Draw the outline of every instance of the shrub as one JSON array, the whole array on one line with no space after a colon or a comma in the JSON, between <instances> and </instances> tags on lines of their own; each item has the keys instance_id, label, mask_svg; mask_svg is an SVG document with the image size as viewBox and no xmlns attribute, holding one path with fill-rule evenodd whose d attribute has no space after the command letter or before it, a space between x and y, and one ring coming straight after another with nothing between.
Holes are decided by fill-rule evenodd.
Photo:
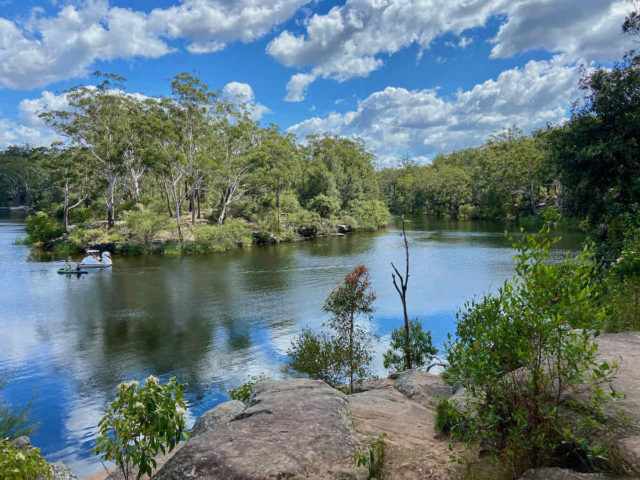
<instances>
[{"instance_id":1,"label":"shrub","mask_svg":"<svg viewBox=\"0 0 640 480\"><path fill-rule=\"evenodd\" d=\"M290 359L288 368L311 378L322 380L335 387L345 378L346 363L347 359L346 351L342 343L335 337L323 332L315 335L310 329L304 329L301 333L292 343L287 353Z\"/></svg>"},{"instance_id":2,"label":"shrub","mask_svg":"<svg viewBox=\"0 0 640 480\"><path fill-rule=\"evenodd\" d=\"M138 480L145 474L151 476L157 465L155 457L159 452L170 452L187 434L185 419L185 403L181 385L172 377L165 386L160 385L155 377L149 376L144 387L135 382L121 383L115 399L98 425L100 433L97 439L96 446L91 452L101 456L103 460L115 462L126 480L133 478L133 468L137 466L138 472L136 477Z\"/></svg>"},{"instance_id":3,"label":"shrub","mask_svg":"<svg viewBox=\"0 0 640 480\"><path fill-rule=\"evenodd\" d=\"M41 211L27 217L25 231L28 236L29 243L47 242L56 238L63 234L62 226L53 222L45 212Z\"/></svg>"},{"instance_id":4,"label":"shrub","mask_svg":"<svg viewBox=\"0 0 640 480\"><path fill-rule=\"evenodd\" d=\"M38 425L30 418L29 413L31 405L30 404L23 408L19 408L11 405L6 404L0 400L0 439L7 438L12 440L21 436L27 436L33 433ZM0 391L8 384L9 377L6 373L0 376Z\"/></svg>"},{"instance_id":5,"label":"shrub","mask_svg":"<svg viewBox=\"0 0 640 480\"><path fill-rule=\"evenodd\" d=\"M577 460L590 466L601 450L598 440L587 436L603 415L600 404L618 395L611 387L608 396L601 386L609 386L616 364L599 363L596 358L597 345L589 328L604 318L604 311L597 305L593 279L595 268L593 256L588 249L559 263L552 263L550 249L553 242L547 235L525 235L514 258L516 274L512 280L505 283L498 293L467 304L459 314L455 340L450 337L447 347L447 358L450 365L450 374L465 387L473 399L471 403L475 416L474 433L494 455L506 454L512 461L514 469ZM561 412L567 396L573 398L571 415Z\"/></svg>"},{"instance_id":6,"label":"shrub","mask_svg":"<svg viewBox=\"0 0 640 480\"><path fill-rule=\"evenodd\" d=\"M471 435L473 430L472 426L473 418L468 412L458 409L456 402L452 399L440 398L436 406L435 428L444 433L451 434L457 438L467 441L472 440Z\"/></svg>"},{"instance_id":7,"label":"shrub","mask_svg":"<svg viewBox=\"0 0 640 480\"><path fill-rule=\"evenodd\" d=\"M606 329L610 331L631 331L640 329L640 235L637 230L633 230L627 234L621 254L615 263L606 274L604 284L606 291L604 298L604 303L610 311L610 315L605 325Z\"/></svg>"},{"instance_id":8,"label":"shrub","mask_svg":"<svg viewBox=\"0 0 640 480\"><path fill-rule=\"evenodd\" d=\"M39 449L29 446L19 449L14 446L7 438L0 440L0 477L4 480L40 480L51 479L52 475L50 467L42 457Z\"/></svg>"},{"instance_id":9,"label":"shrub","mask_svg":"<svg viewBox=\"0 0 640 480\"><path fill-rule=\"evenodd\" d=\"M223 225L196 225L193 230L196 250L202 253L209 252L219 252L229 250L237 247L242 244L250 244L252 241L252 234L242 219L229 218Z\"/></svg>"},{"instance_id":10,"label":"shrub","mask_svg":"<svg viewBox=\"0 0 640 480\"><path fill-rule=\"evenodd\" d=\"M339 211L341 207L340 202L336 197L331 197L323 194L319 194L310 200L307 204L308 209L317 213L323 218L327 218L333 215Z\"/></svg>"},{"instance_id":11,"label":"shrub","mask_svg":"<svg viewBox=\"0 0 640 480\"><path fill-rule=\"evenodd\" d=\"M258 382L267 378L263 373L258 376L252 376L241 385L235 388L228 390L229 397L233 400L237 400L242 402L246 405L248 405L254 387Z\"/></svg>"},{"instance_id":12,"label":"shrub","mask_svg":"<svg viewBox=\"0 0 640 480\"><path fill-rule=\"evenodd\" d=\"M166 215L158 214L150 210L142 210L129 213L126 218L126 223L128 228L134 237L139 240L148 245L160 231L168 228L172 225L172 221Z\"/></svg>"},{"instance_id":13,"label":"shrub","mask_svg":"<svg viewBox=\"0 0 640 480\"><path fill-rule=\"evenodd\" d=\"M77 228L70 233L67 238L67 242L72 246L78 250L83 250L94 245L108 243L110 240L109 234L103 230L99 229L87 229Z\"/></svg>"},{"instance_id":14,"label":"shrub","mask_svg":"<svg viewBox=\"0 0 640 480\"><path fill-rule=\"evenodd\" d=\"M438 351L432 344L431 331L423 332L422 325L417 319L409 321L409 341L408 352L411 359L412 367L418 369L430 363ZM392 331L391 338L390 347L384 355L384 367L388 369L392 368L397 371L402 371L407 370L405 346L405 328L402 326Z\"/></svg>"},{"instance_id":15,"label":"shrub","mask_svg":"<svg viewBox=\"0 0 640 480\"><path fill-rule=\"evenodd\" d=\"M372 231L387 225L388 222L389 212L384 203L378 200L356 200L349 205L347 209L350 215L355 218L361 230L368 230Z\"/></svg>"},{"instance_id":16,"label":"shrub","mask_svg":"<svg viewBox=\"0 0 640 480\"><path fill-rule=\"evenodd\" d=\"M476 210L475 206L468 204L463 204L465 205L461 205L458 209L458 217L462 219L470 219L474 218L476 214Z\"/></svg>"},{"instance_id":17,"label":"shrub","mask_svg":"<svg viewBox=\"0 0 640 480\"><path fill-rule=\"evenodd\" d=\"M354 455L354 460L357 467L366 467L368 470L368 480L383 480L384 467L386 456L386 439L387 435L384 433L366 443L365 449L358 449Z\"/></svg>"}]
</instances>

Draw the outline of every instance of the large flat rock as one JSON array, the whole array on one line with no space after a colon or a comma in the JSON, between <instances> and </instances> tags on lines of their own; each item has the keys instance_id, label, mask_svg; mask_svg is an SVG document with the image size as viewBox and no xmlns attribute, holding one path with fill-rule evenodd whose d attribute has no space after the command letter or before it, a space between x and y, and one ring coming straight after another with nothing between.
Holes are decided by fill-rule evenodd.
<instances>
[{"instance_id":1,"label":"large flat rock","mask_svg":"<svg viewBox=\"0 0 640 480\"><path fill-rule=\"evenodd\" d=\"M225 480L322 479L357 480L366 479L366 471L355 467L353 456L356 450L362 443L352 424L346 396L323 382L302 379L284 381L264 380L255 386L250 406L241 413L225 421L216 421L210 428L189 439L182 449L153 477L158 480L197 479Z\"/></svg>"},{"instance_id":2,"label":"large flat rock","mask_svg":"<svg viewBox=\"0 0 640 480\"><path fill-rule=\"evenodd\" d=\"M434 411L406 396L392 386L383 387L348 396L356 431L369 436L376 436L386 432L388 449L385 472L387 480L398 480L449 479L451 463L449 457L448 443L436 437L436 431L434 425ZM430 404L425 395L420 399Z\"/></svg>"}]
</instances>

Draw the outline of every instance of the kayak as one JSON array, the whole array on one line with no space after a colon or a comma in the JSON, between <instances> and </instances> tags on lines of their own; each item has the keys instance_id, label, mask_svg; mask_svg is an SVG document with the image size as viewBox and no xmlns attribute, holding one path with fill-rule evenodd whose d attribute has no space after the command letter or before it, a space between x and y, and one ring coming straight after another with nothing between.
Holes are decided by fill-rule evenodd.
<instances>
[{"instance_id":1,"label":"kayak","mask_svg":"<svg viewBox=\"0 0 640 480\"><path fill-rule=\"evenodd\" d=\"M58 269L57 272L59 274L85 274L89 272L84 270L77 271L79 270L74 270Z\"/></svg>"}]
</instances>

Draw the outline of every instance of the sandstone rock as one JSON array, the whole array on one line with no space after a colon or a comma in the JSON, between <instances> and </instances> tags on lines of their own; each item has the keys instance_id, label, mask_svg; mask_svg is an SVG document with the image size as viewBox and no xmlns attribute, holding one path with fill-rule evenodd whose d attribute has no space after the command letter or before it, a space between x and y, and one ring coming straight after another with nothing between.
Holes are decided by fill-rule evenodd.
<instances>
[{"instance_id":1,"label":"sandstone rock","mask_svg":"<svg viewBox=\"0 0 640 480\"><path fill-rule=\"evenodd\" d=\"M597 473L593 474L578 473L573 471L559 468L540 468L536 469L530 469L523 474L520 478L520 480L610 480L612 477Z\"/></svg>"},{"instance_id":2,"label":"sandstone rock","mask_svg":"<svg viewBox=\"0 0 640 480\"><path fill-rule=\"evenodd\" d=\"M245 406L241 401L233 400L221 404L202 415L196 422L191 431L191 436L194 437L210 430L219 424L229 422L245 410Z\"/></svg>"},{"instance_id":3,"label":"sandstone rock","mask_svg":"<svg viewBox=\"0 0 640 480\"><path fill-rule=\"evenodd\" d=\"M366 471L355 467L353 455L362 442L360 436L354 431L346 396L323 382L304 379L285 381L265 380L258 383L254 388L251 405L231 421L214 424L211 429L189 439L181 450L153 477L157 480L184 479L238 480L297 479L326 479L357 480L366 478Z\"/></svg>"},{"instance_id":4,"label":"sandstone rock","mask_svg":"<svg viewBox=\"0 0 640 480\"><path fill-rule=\"evenodd\" d=\"M388 449L385 478L389 480L436 479L449 478L449 471L451 464L449 457L448 442L437 438L434 422L434 414L432 410L410 399L391 386L384 387L348 396L356 431L369 436L376 436L386 432Z\"/></svg>"},{"instance_id":5,"label":"sandstone rock","mask_svg":"<svg viewBox=\"0 0 640 480\"><path fill-rule=\"evenodd\" d=\"M452 387L446 384L440 376L417 370L407 370L399 374L396 380L395 387L401 392L420 404L429 407L434 406L437 402L438 397L451 397L453 393Z\"/></svg>"}]
</instances>

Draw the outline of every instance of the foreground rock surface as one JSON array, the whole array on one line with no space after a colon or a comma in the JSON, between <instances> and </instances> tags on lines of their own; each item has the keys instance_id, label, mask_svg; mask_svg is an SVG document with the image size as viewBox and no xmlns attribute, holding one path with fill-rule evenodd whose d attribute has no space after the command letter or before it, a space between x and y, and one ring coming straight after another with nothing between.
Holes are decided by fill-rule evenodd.
<instances>
[{"instance_id":1,"label":"foreground rock surface","mask_svg":"<svg viewBox=\"0 0 640 480\"><path fill-rule=\"evenodd\" d=\"M366 478L366 471L355 467L353 455L362 442L361 437L354 431L346 396L323 382L303 379L284 381L265 380L256 385L250 406L234 417L212 423L210 429L202 428L200 433L189 440L185 445L153 478L160 480L195 479L227 480L290 479L295 478L357 480ZM217 408L229 409L225 404Z\"/></svg>"},{"instance_id":2,"label":"foreground rock surface","mask_svg":"<svg viewBox=\"0 0 640 480\"><path fill-rule=\"evenodd\" d=\"M520 480L611 480L611 477L595 473L593 474L579 473L569 470L557 468L540 468L538 469L531 469L524 473Z\"/></svg>"}]
</instances>

